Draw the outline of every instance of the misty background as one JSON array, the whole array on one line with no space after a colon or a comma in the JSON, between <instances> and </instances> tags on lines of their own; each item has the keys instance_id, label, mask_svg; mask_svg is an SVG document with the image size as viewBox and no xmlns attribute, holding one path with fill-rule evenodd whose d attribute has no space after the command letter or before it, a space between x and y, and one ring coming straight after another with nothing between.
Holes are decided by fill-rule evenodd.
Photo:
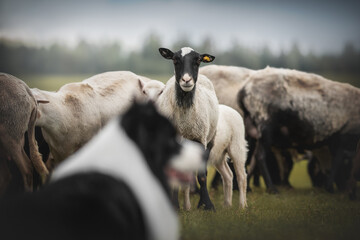
<instances>
[{"instance_id":1,"label":"misty background","mask_svg":"<svg viewBox=\"0 0 360 240\"><path fill-rule=\"evenodd\" d=\"M189 46L201 53L208 53L216 56L214 64L232 65L258 69L268 66L289 68L318 73L334 80L349 82L356 86L360 86L360 1L353 1L317 0L319 1L249 0L232 1L198 0L193 1L187 0L91 0L87 1L73 0L54 1L50 0L0 0L0 71L24 78L33 75L59 75L84 74L91 75L107 71L122 70L129 70L138 74L156 76L173 74L173 66L158 54L158 47L166 47L176 51L185 46Z\"/></svg>"}]
</instances>

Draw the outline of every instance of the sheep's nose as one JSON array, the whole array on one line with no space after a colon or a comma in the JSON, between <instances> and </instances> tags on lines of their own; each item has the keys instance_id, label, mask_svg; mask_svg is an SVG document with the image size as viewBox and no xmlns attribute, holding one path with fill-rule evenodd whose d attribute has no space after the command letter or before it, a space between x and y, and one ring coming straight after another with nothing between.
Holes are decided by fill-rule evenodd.
<instances>
[{"instance_id":1,"label":"sheep's nose","mask_svg":"<svg viewBox=\"0 0 360 240\"><path fill-rule=\"evenodd\" d=\"M192 78L189 74L185 74L182 78L182 82L183 81L186 83L191 81L192 79Z\"/></svg>"}]
</instances>

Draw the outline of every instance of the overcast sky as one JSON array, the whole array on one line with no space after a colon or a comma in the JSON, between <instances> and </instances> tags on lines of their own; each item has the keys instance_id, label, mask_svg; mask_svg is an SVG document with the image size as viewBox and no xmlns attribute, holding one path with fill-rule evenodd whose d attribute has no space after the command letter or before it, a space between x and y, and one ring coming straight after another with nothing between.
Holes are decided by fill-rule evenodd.
<instances>
[{"instance_id":1,"label":"overcast sky","mask_svg":"<svg viewBox=\"0 0 360 240\"><path fill-rule=\"evenodd\" d=\"M124 47L131 49L139 47L145 38L151 32L156 32L162 39L164 46L169 45L183 34L196 44L202 41L206 36L211 38L218 49L227 49L235 40L246 46L258 48L266 44L275 52L281 49L288 49L293 42L297 42L303 52L340 52L346 42L351 42L360 50L360 1L310 0L297 1L285 0L242 0L238 1L224 0L121 0L63 0L59 1L51 0L0 0L0 37L5 37L24 40L39 44L48 44L56 41L73 45L80 39L87 39L92 42L106 42L116 40L120 40Z\"/></svg>"}]
</instances>

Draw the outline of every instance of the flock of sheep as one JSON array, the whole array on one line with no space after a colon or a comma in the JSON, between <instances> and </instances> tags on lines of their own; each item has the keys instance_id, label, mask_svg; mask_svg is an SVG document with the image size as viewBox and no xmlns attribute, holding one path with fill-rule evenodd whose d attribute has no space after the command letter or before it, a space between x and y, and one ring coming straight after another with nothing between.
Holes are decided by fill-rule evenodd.
<instances>
[{"instance_id":1,"label":"flock of sheep","mask_svg":"<svg viewBox=\"0 0 360 240\"><path fill-rule=\"evenodd\" d=\"M124 112L136 100L151 100L155 103L159 111L171 121L182 137L201 143L208 154L208 164L213 165L221 175L224 188L224 204L228 206L232 205L233 172L229 167L229 159L233 163L239 190L239 199L240 207L246 207L247 175L251 176L257 166L270 192L277 192L267 159L271 156L273 151L303 153L326 145L331 153L331 159L312 158L320 168L325 176L324 188L333 192L333 185L340 178L349 181L352 197L355 197L356 179L360 177L360 165L359 146L356 154L356 147L360 138L360 90L350 85L328 80L318 75L287 69L266 68L258 71L237 67L211 65L200 68L200 62L212 62L214 57L207 54L200 54L190 48L183 48L175 53L168 49L160 48L160 54L173 62L175 74L166 84L126 71L108 72L96 75L81 82L66 84L56 92L50 92L38 89L31 89L22 81L6 73L0 73L0 196L20 187L26 191L33 191L33 168L40 176L45 185L54 167L82 147L112 118ZM207 171L199 171L197 178L200 185L200 200L198 206L207 209L215 209L208 194L206 183ZM35 126L41 127L43 136L50 149L50 155L45 161L41 158L35 138ZM190 186L184 186L184 209L190 210ZM25 132L28 139L29 149L29 156L24 152ZM174 189L173 193L175 204L179 207L177 198L178 190ZM15 181L20 172L22 183ZM251 163L246 174L246 162ZM330 168L322 167L330 161ZM339 177L345 168L350 169ZM346 157L352 161L345 162Z\"/></svg>"}]
</instances>

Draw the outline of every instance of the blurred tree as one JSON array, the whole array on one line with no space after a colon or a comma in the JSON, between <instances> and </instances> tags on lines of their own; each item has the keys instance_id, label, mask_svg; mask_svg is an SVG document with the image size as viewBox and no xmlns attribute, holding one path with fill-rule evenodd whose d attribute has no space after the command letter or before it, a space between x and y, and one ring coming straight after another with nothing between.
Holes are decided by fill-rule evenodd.
<instances>
[{"instance_id":1,"label":"blurred tree","mask_svg":"<svg viewBox=\"0 0 360 240\"><path fill-rule=\"evenodd\" d=\"M260 57L260 67L263 68L267 66L271 66L271 64L275 62L274 57L268 46L264 46L261 52Z\"/></svg>"},{"instance_id":2,"label":"blurred tree","mask_svg":"<svg viewBox=\"0 0 360 240\"><path fill-rule=\"evenodd\" d=\"M200 53L202 53L215 54L216 52L215 46L214 46L212 38L210 36L206 36L198 47L196 47L196 50Z\"/></svg>"},{"instance_id":3,"label":"blurred tree","mask_svg":"<svg viewBox=\"0 0 360 240\"><path fill-rule=\"evenodd\" d=\"M145 75L149 74L153 76L172 74L173 66L162 58L158 52L158 47L168 47L175 51L185 46L190 46L200 52L205 52L216 55L215 64L232 65L256 69L263 68L267 66L290 68L311 72L323 73L330 72L337 73L360 74L360 51L351 43L345 44L342 52L338 54L315 54L311 52L303 55L300 50L298 45L295 41L287 52L283 50L278 54L273 54L267 45L257 51L244 46L235 39L227 50L217 51L211 37L206 36L198 46L194 46L185 34L181 34L179 38L170 46L163 46L160 35L151 32L144 40L140 48L127 54L123 53L120 42L110 42L99 44L93 44L83 39L79 40L78 44L72 48L59 43L54 43L47 47L32 46L19 41L0 38L0 72L7 72L14 75L35 74L94 74L107 71L126 70ZM352 83L359 86L360 83Z\"/></svg>"},{"instance_id":4,"label":"blurred tree","mask_svg":"<svg viewBox=\"0 0 360 240\"><path fill-rule=\"evenodd\" d=\"M286 56L285 58L286 64L287 67L293 69L302 69L301 62L302 64L302 55L300 51L297 43L295 42L294 41L290 50Z\"/></svg>"},{"instance_id":5,"label":"blurred tree","mask_svg":"<svg viewBox=\"0 0 360 240\"><path fill-rule=\"evenodd\" d=\"M179 50L183 47L192 47L194 48L191 43L187 36L185 35L187 34L181 34L181 36L175 41L170 49L174 51L178 51Z\"/></svg>"}]
</instances>

